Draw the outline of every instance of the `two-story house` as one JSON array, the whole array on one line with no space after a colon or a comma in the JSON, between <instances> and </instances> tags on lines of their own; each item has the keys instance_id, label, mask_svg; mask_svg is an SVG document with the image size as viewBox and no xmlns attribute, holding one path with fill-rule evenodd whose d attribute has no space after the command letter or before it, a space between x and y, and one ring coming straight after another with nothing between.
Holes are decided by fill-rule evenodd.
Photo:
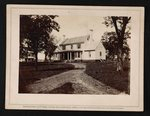
<instances>
[{"instance_id":1,"label":"two-story house","mask_svg":"<svg viewBox=\"0 0 150 116\"><path fill-rule=\"evenodd\" d=\"M100 41L99 42L95 41L94 40L92 34L87 35L78 37L74 37L72 38L66 39L61 43L60 43L54 53L53 59L59 61L67 61L84 60L105 60L106 58L106 51L104 47Z\"/></svg>"}]
</instances>

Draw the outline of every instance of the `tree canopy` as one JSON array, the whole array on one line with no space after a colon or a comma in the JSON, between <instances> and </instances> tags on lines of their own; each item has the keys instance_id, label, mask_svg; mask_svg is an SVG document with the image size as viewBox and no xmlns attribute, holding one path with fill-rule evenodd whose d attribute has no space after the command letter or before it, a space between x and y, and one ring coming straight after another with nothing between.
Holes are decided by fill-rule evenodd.
<instances>
[{"instance_id":1,"label":"tree canopy","mask_svg":"<svg viewBox=\"0 0 150 116\"><path fill-rule=\"evenodd\" d=\"M49 42L53 39L50 39L50 35L53 30L59 31L60 27L58 23L54 20L54 19L59 16L56 15L21 15L20 18L20 58L27 54L26 52L28 51L32 51L35 57L37 63L38 59L37 54L42 51L45 50L45 46L47 46L49 44L51 47L53 44L53 42ZM26 47L25 45L26 43Z\"/></svg>"},{"instance_id":2,"label":"tree canopy","mask_svg":"<svg viewBox=\"0 0 150 116\"><path fill-rule=\"evenodd\" d=\"M46 42L47 44L45 44L45 46L44 45L45 61L48 61L48 58L49 58L50 61L52 56L54 54L54 50L56 49L56 45L54 45L53 41L54 42L55 36L52 35L50 35L49 39L47 39L47 42ZM48 57L48 58L47 58Z\"/></svg>"},{"instance_id":3,"label":"tree canopy","mask_svg":"<svg viewBox=\"0 0 150 116\"><path fill-rule=\"evenodd\" d=\"M107 32L104 33L102 37L102 42L104 46L108 51L108 56L113 58L113 60L115 55L117 56L117 60L123 62L123 59L124 55L129 56L129 53L130 49L128 44L127 39L130 39L131 37L131 32L130 34L131 27L129 25L131 18L132 17L122 16L107 16L109 17L104 17L104 22L102 23L106 25L106 27L110 27L115 29L115 31Z\"/></svg>"},{"instance_id":4,"label":"tree canopy","mask_svg":"<svg viewBox=\"0 0 150 116\"><path fill-rule=\"evenodd\" d=\"M104 17L104 20L106 21L103 22L106 26L107 27L115 28L115 31L107 32L104 33L102 37L102 42L105 48L109 51L109 55L117 55L120 50L122 55L125 54L129 54L130 49L127 42L128 41L126 40L131 38L130 34L131 27L127 25L131 22L130 21L131 17L122 17L112 16L110 17Z\"/></svg>"}]
</instances>

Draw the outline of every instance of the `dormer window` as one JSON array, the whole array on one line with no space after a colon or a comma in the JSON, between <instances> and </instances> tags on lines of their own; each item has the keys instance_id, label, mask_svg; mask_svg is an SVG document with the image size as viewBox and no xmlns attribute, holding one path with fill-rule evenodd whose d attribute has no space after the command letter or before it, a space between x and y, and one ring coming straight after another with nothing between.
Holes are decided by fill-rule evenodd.
<instances>
[{"instance_id":1,"label":"dormer window","mask_svg":"<svg viewBox=\"0 0 150 116\"><path fill-rule=\"evenodd\" d=\"M77 48L80 49L81 48L81 44L77 44Z\"/></svg>"}]
</instances>

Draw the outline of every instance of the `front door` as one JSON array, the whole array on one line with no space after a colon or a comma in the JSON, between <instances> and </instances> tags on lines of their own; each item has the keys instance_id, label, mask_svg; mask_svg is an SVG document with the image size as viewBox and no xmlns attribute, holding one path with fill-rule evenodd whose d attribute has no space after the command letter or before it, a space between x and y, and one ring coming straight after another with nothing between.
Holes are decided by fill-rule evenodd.
<instances>
[{"instance_id":1,"label":"front door","mask_svg":"<svg viewBox=\"0 0 150 116\"><path fill-rule=\"evenodd\" d=\"M72 52L72 60L74 60L74 52Z\"/></svg>"},{"instance_id":2,"label":"front door","mask_svg":"<svg viewBox=\"0 0 150 116\"><path fill-rule=\"evenodd\" d=\"M67 52L65 52L64 55L64 60L68 60L67 59L68 55L67 57Z\"/></svg>"}]
</instances>

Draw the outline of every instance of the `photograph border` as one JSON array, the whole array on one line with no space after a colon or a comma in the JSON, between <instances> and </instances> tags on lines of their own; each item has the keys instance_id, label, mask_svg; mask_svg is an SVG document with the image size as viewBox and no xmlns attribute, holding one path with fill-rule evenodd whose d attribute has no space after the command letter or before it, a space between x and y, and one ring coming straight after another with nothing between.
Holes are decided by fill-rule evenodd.
<instances>
[{"instance_id":1,"label":"photograph border","mask_svg":"<svg viewBox=\"0 0 150 116\"><path fill-rule=\"evenodd\" d=\"M139 38L143 38L143 39L139 40L139 52L140 50L139 59L139 69L140 81L139 88L138 88L140 92L138 93L140 101L140 106L136 108L133 106L126 106L128 107L127 109L129 110L124 109L124 107L114 106L106 107L102 105L100 107L92 105L89 107L82 105L80 106L82 107L69 106L65 107L64 105L60 106L62 105L56 106L55 104L52 108L45 104L37 106L37 104L33 105L26 104L28 105L23 104L23 106L14 105L11 103L9 103L10 100L14 100L14 98L12 98L10 91L12 86L10 86L10 83L12 83L11 76L13 75L9 75L10 73L9 71L11 70L12 66L11 68L12 59L10 59L12 53L9 51L13 50L11 48L12 41L11 43L11 37L12 35L10 34L12 30L10 29L13 29L9 26L12 24L8 21L11 21L11 19L10 15L12 15L11 11L16 10L14 9L18 7L21 5L8 5L7 14L7 38L7 52L6 63L7 61L6 68L6 109L33 109L37 110L35 109L43 110L41 109L48 110L50 109L55 110L91 110L98 111L96 110L105 111L143 111L143 62L144 40L144 8L140 7L136 8L141 10L137 11L140 12L141 20L143 20L139 22L141 23L140 25L141 27L139 32L140 32ZM39 7L39 6L28 6L24 5L22 6L29 7ZM69 6L67 7L71 7L73 6ZM87 7L91 7L93 6L89 6ZM17 11L18 12L19 12L18 8ZM55 6L53 7L58 7L56 6ZM135 8L134 6L133 10ZM48 7L47 5L46 7ZM63 7L62 5L61 7ZM80 7L82 7L81 5ZM9 67L10 69L8 69ZM11 28L8 28L9 27ZM133 107L135 108L132 108ZM71 109L68 109L69 108Z\"/></svg>"}]
</instances>

